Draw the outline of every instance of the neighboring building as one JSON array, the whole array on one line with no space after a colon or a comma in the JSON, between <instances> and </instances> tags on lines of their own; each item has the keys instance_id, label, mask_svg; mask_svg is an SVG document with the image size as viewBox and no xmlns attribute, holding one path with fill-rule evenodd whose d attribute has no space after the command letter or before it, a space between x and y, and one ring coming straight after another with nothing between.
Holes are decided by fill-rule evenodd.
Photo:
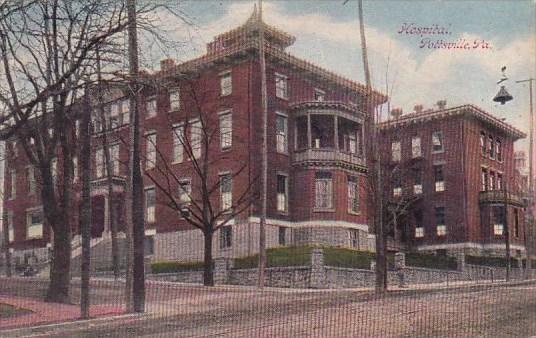
<instances>
[{"instance_id":1,"label":"neighboring building","mask_svg":"<svg viewBox=\"0 0 536 338\"><path fill-rule=\"evenodd\" d=\"M367 110L384 102L387 98L376 91L366 100L366 87L293 56L285 51L296 39L292 36L262 22L266 36L265 48L266 54L268 102L268 183L267 246L315 243L369 249L369 224L366 197L367 163L365 153ZM229 203L251 184L259 186L262 134L261 80L258 52L258 21L256 11L244 25L218 36L207 45L207 54L176 66L172 60L162 60L160 72L143 75L149 84L143 89L141 103L143 171L157 174L165 161L184 181L185 187L196 186L191 171L191 161L186 160L185 151L175 140L178 127L184 137L195 138L199 126L195 117L199 110L214 117L211 121L219 125L216 143L209 150L218 160L213 172L215 178L237 171L245 163L245 169L221 188L221 203ZM110 221L106 209L108 194L101 140L104 132L112 144L111 151L116 219L122 230L124 215L124 194L127 157L127 149L122 140L128 139L129 104L121 90L115 89L108 92L106 113L114 131L103 131L97 113L93 117L95 148L93 156L92 199L92 236L107 241ZM38 189L21 147L11 139L7 168L6 190L10 194L4 203L9 221L14 231L12 246L19 255L45 247L51 238L39 207ZM157 260L202 260L202 233L178 218L177 213L163 205L161 191L145 176L146 251ZM249 255L257 251L260 202L257 200L228 226L216 234L214 247L215 257L229 250L233 256ZM200 147L191 150L205 157Z\"/></svg>"},{"instance_id":2,"label":"neighboring building","mask_svg":"<svg viewBox=\"0 0 536 338\"><path fill-rule=\"evenodd\" d=\"M514 153L514 142L526 136L522 132L473 105L464 105L446 109L443 102L438 110L422 110L422 106L416 106L416 111L382 123L381 127L385 176L385 195L395 202L404 199L413 202L407 213L398 219L397 239L412 249L442 253L464 252L468 254L487 255L504 255L505 248L504 225L504 189L507 189L508 213L508 225L510 232L512 254L516 256L525 255L524 201L515 186Z\"/></svg>"}]
</instances>

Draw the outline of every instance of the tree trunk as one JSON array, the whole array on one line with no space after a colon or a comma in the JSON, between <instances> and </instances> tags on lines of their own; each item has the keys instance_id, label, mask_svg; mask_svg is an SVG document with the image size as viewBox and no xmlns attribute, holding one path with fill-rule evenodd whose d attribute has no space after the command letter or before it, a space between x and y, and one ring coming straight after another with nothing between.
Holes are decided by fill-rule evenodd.
<instances>
[{"instance_id":1,"label":"tree trunk","mask_svg":"<svg viewBox=\"0 0 536 338\"><path fill-rule=\"evenodd\" d=\"M50 281L47 293L46 300L47 302L70 303L70 273L71 251L71 245L70 241L71 235L70 226L68 222L58 219L54 228L57 229L54 233L53 254L50 271Z\"/></svg>"},{"instance_id":2,"label":"tree trunk","mask_svg":"<svg viewBox=\"0 0 536 338\"><path fill-rule=\"evenodd\" d=\"M9 246L9 224L7 223L7 219L8 218L4 217L3 222L3 227L2 231L3 233L3 245L5 260L5 273L7 277L11 277L12 275L11 262L11 254Z\"/></svg>"},{"instance_id":3,"label":"tree trunk","mask_svg":"<svg viewBox=\"0 0 536 338\"><path fill-rule=\"evenodd\" d=\"M214 286L213 259L212 253L213 235L213 231L206 231L202 234L204 234L204 263L203 284L206 286Z\"/></svg>"},{"instance_id":4,"label":"tree trunk","mask_svg":"<svg viewBox=\"0 0 536 338\"><path fill-rule=\"evenodd\" d=\"M90 243L91 209L90 186L90 180L91 170L90 172L91 137L90 110L85 112L82 122L81 134L82 140L82 150L80 153L81 157L82 191L80 222L80 229L82 240L81 275L81 318L89 318L90 297L89 299L90 261ZM89 107L88 93L86 91L86 107Z\"/></svg>"}]
</instances>

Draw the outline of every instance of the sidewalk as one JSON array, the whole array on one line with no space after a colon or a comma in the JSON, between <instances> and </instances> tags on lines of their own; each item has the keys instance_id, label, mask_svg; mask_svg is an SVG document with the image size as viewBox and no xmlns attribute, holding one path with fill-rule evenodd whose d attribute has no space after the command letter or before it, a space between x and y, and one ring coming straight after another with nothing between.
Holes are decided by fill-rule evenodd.
<instances>
[{"instance_id":1,"label":"sidewalk","mask_svg":"<svg viewBox=\"0 0 536 338\"><path fill-rule=\"evenodd\" d=\"M47 303L43 301L35 299L14 296L0 295L0 303L8 304L17 307L23 308L31 311L31 313L24 314L17 316L0 319L0 330L28 326L32 326L44 324L73 321L80 318L80 307L77 305L72 305L53 303ZM92 305L90 308L90 317L98 317L116 315L124 313L124 309L119 306L111 304L104 304L100 305Z\"/></svg>"}]
</instances>

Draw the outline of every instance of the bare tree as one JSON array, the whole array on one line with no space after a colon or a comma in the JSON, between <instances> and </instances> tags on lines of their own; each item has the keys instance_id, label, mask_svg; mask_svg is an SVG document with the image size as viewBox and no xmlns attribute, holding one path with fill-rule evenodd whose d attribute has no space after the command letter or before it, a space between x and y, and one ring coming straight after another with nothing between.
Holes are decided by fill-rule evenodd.
<instances>
[{"instance_id":1,"label":"bare tree","mask_svg":"<svg viewBox=\"0 0 536 338\"><path fill-rule=\"evenodd\" d=\"M203 283L207 286L214 286L213 265L213 238L215 233L231 221L243 216L257 195L253 188L257 180L248 176L248 162L239 164L231 171L221 175L218 170L229 169L229 152L221 151L221 147L231 146L236 147L242 140L233 133L230 125L220 124L219 115L208 113L202 102L210 101L203 98L211 92L197 89L191 82L187 87L181 86L181 101L191 102L192 112L185 113L180 116L184 122L181 126L170 129L175 143L174 152L171 158L169 154L163 153L158 145L154 144L155 158L150 157L154 155L146 154L145 160L150 162L156 160L158 164L151 170L146 170L145 174L154 184L161 197L156 202L173 211L178 220L183 220L203 233L204 241L204 266ZM188 162L186 169L178 171L174 165L177 156L182 156L182 162ZM236 179L247 180L246 185L236 189L232 182ZM168 117L170 127L176 121L177 117L170 113ZM233 188L231 197L225 193ZM192 175L186 181L184 175ZM149 137L146 142L153 142ZM238 194L233 193L238 189Z\"/></svg>"},{"instance_id":2,"label":"bare tree","mask_svg":"<svg viewBox=\"0 0 536 338\"><path fill-rule=\"evenodd\" d=\"M46 223L51 229L54 236L49 288L46 299L55 302L69 302L69 290L71 251L73 158L76 151L73 137L75 113L71 110L80 94L83 76L88 78L96 49L124 29L127 22L123 3L112 1L42 1L28 1L18 8L10 7L11 2L4 2L0 7L0 56L3 69L0 87L0 100L8 110L0 120L4 124L3 139L15 137L22 146L29 161L37 170L41 185L40 191Z\"/></svg>"}]
</instances>

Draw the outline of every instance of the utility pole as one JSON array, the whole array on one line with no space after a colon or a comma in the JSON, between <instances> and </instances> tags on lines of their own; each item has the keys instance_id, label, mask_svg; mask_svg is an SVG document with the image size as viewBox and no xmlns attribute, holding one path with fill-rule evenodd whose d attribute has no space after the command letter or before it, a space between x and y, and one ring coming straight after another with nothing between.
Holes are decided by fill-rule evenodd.
<instances>
[{"instance_id":1,"label":"utility pole","mask_svg":"<svg viewBox=\"0 0 536 338\"><path fill-rule=\"evenodd\" d=\"M507 183L506 176L505 181L503 185L504 203L503 221L504 225L504 231L503 231L505 239L505 245L507 265L506 274L506 281L509 282L510 280L511 263L510 260L510 235L508 223L508 202Z\"/></svg>"},{"instance_id":2,"label":"utility pole","mask_svg":"<svg viewBox=\"0 0 536 338\"><path fill-rule=\"evenodd\" d=\"M383 190L381 172L381 160L378 151L377 133L378 134L377 124L379 121L379 115L372 111L372 91L365 32L363 13L363 0L358 0L358 6L360 29L360 35L363 64L367 91L366 104L366 110L369 121L368 126L371 133L371 154L370 152L372 166L374 165L371 185L373 186L371 190L372 194L375 215L374 214L376 239L376 292L383 292L387 287L387 271L385 249L385 241L383 227L383 205L382 194Z\"/></svg>"},{"instance_id":3,"label":"utility pole","mask_svg":"<svg viewBox=\"0 0 536 338\"><path fill-rule=\"evenodd\" d=\"M258 288L262 289L264 285L264 275L266 264L266 236L265 229L267 209L267 124L268 114L267 99L266 76L266 67L264 45L264 29L262 19L262 0L258 0L259 13L257 22L259 31L259 57L261 72L261 96L263 132L263 137L261 150L262 156L261 170L262 172L261 206L261 212L259 224L259 252L258 275Z\"/></svg>"},{"instance_id":4,"label":"utility pole","mask_svg":"<svg viewBox=\"0 0 536 338\"><path fill-rule=\"evenodd\" d=\"M90 157L91 151L91 114L89 94L89 86L86 84L84 96L84 113L82 117L80 134L82 140L80 156L82 187L82 192L80 221L80 229L82 241L81 272L81 300L80 304L81 310L81 318L88 319L90 314L89 311L90 304L89 289L89 284L90 278L89 274L90 264L90 244L91 210L90 191L91 161Z\"/></svg>"},{"instance_id":5,"label":"utility pole","mask_svg":"<svg viewBox=\"0 0 536 338\"><path fill-rule=\"evenodd\" d=\"M534 201L535 197L534 166L534 124L533 97L533 86L534 78L530 78L528 79L516 81L516 83L529 83L529 113L530 111L529 120L529 154L528 163L529 167L528 188L529 195L527 212L529 217L525 217L525 234L527 231L527 227L530 227L529 238L530 243L528 246L525 239L525 244L527 259L527 269L530 269L530 260L529 253L534 254L529 251L532 247L535 234Z\"/></svg>"},{"instance_id":6,"label":"utility pole","mask_svg":"<svg viewBox=\"0 0 536 338\"><path fill-rule=\"evenodd\" d=\"M132 197L132 211L133 263L132 279L133 309L136 312L143 312L145 307L145 287L144 264L144 221L143 198L143 184L140 165L140 135L138 96L139 91L137 78L139 73L138 58L137 26L136 13L136 0L127 0L128 30L129 77L129 84L130 106L132 113L132 119L130 131L130 166L131 170L130 175L130 181Z\"/></svg>"}]
</instances>

